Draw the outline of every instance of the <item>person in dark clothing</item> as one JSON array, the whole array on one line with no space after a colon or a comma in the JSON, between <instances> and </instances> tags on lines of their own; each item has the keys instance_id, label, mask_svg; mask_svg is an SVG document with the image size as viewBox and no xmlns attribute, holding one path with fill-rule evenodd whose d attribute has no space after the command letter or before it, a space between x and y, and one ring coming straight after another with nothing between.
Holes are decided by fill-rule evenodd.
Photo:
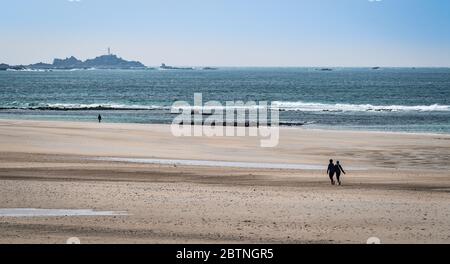
<instances>
[{"instance_id":1,"label":"person in dark clothing","mask_svg":"<svg viewBox=\"0 0 450 264\"><path fill-rule=\"evenodd\" d=\"M328 174L331 181L331 184L334 185L335 185L334 177L335 171L335 166L332 159L330 159L330 162L328 166L327 173Z\"/></svg>"},{"instance_id":2,"label":"person in dark clothing","mask_svg":"<svg viewBox=\"0 0 450 264\"><path fill-rule=\"evenodd\" d=\"M335 169L336 176L339 186L341 186L342 185L340 179L341 173L347 174L346 173L340 164L339 160L338 162L337 160L334 171Z\"/></svg>"},{"instance_id":3,"label":"person in dark clothing","mask_svg":"<svg viewBox=\"0 0 450 264\"><path fill-rule=\"evenodd\" d=\"M102 121L102 117L99 113L98 118L99 123L103 122Z\"/></svg>"}]
</instances>

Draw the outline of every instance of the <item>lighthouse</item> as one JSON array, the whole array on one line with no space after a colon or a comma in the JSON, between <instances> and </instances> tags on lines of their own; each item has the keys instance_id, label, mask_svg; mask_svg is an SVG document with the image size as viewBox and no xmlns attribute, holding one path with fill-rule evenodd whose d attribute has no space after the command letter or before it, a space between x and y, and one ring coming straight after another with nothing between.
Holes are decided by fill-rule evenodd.
<instances>
[{"instance_id":1,"label":"lighthouse","mask_svg":"<svg viewBox=\"0 0 450 264\"><path fill-rule=\"evenodd\" d=\"M111 50L109 46L108 48L108 54L110 57L111 54Z\"/></svg>"}]
</instances>

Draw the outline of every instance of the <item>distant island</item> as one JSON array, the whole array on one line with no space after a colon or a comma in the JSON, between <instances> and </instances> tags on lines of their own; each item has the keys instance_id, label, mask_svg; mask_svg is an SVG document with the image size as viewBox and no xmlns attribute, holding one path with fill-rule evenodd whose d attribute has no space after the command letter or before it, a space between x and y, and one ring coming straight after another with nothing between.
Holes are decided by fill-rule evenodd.
<instances>
[{"instance_id":1,"label":"distant island","mask_svg":"<svg viewBox=\"0 0 450 264\"><path fill-rule=\"evenodd\" d=\"M0 65L0 71L5 71L9 70L20 71L32 70L39 71L65 70L92 69L155 69L144 65L144 64L138 61L128 61L117 56L118 55L111 54L110 49L108 49L108 54L99 56L93 59L88 59L84 61L80 60L73 56L63 59L55 58L52 64L40 62L38 63L27 65L10 65L2 63ZM159 69L166 70L196 70L192 67L179 67L169 66L163 63L162 64ZM218 70L218 68L212 67L203 67L202 70Z\"/></svg>"},{"instance_id":2,"label":"distant island","mask_svg":"<svg viewBox=\"0 0 450 264\"><path fill-rule=\"evenodd\" d=\"M85 69L93 69L91 68L100 69L148 69L145 65L138 61L128 61L121 58L117 56L112 54L105 55L99 56L93 59L89 59L85 61L82 61L73 56L65 59L54 59L52 64L48 64L42 62L34 64L26 65L11 66L7 64L0 64L0 70L62 70Z\"/></svg>"},{"instance_id":3,"label":"distant island","mask_svg":"<svg viewBox=\"0 0 450 264\"><path fill-rule=\"evenodd\" d=\"M12 70L17 71L34 70L39 71L64 70L87 69L156 69L154 68L148 67L138 61L128 61L116 56L117 55L108 54L110 55L103 55L95 58L82 61L73 56L65 59L54 59L53 63L51 64L41 62L39 63L27 65L16 65L0 64L0 71ZM196 70L192 67L179 67L169 66L163 63L159 68L163 70ZM210 71L213 70L218 70L218 68L212 67L203 67L202 70Z\"/></svg>"}]
</instances>

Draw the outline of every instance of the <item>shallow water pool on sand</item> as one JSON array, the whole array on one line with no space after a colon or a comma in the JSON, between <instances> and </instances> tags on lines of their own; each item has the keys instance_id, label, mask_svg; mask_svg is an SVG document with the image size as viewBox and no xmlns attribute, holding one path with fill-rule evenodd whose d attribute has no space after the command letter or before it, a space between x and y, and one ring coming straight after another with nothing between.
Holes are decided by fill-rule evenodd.
<instances>
[{"instance_id":1,"label":"shallow water pool on sand","mask_svg":"<svg viewBox=\"0 0 450 264\"><path fill-rule=\"evenodd\" d=\"M89 209L45 209L23 208L4 208L0 210L0 217L61 217L68 216L72 217L79 216L119 216L128 215L125 211L96 211Z\"/></svg>"},{"instance_id":2,"label":"shallow water pool on sand","mask_svg":"<svg viewBox=\"0 0 450 264\"><path fill-rule=\"evenodd\" d=\"M132 158L116 158L106 157L104 158L95 158L95 160L101 161L124 162L132 163L153 164L168 165L191 166L221 167L243 168L264 169L276 169L299 170L326 170L326 166L305 164L292 164L270 163L262 163L240 162L213 161L201 160L182 160L160 159ZM367 170L363 168L352 167L348 167L347 170Z\"/></svg>"}]
</instances>

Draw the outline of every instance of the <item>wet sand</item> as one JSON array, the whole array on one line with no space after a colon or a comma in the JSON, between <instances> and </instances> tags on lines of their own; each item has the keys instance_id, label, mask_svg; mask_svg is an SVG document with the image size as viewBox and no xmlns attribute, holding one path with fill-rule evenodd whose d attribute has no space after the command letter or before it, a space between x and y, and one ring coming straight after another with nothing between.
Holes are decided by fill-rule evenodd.
<instances>
[{"instance_id":1,"label":"wet sand","mask_svg":"<svg viewBox=\"0 0 450 264\"><path fill-rule=\"evenodd\" d=\"M82 243L365 243L369 237L379 237L383 243L450 243L450 136L440 135L312 130L297 128L282 128L279 146L271 149L259 148L259 138L242 137L238 138L173 137L168 126L158 125L114 124L0 120L0 208L75 209L126 212L126 215L94 216L0 217L0 243L65 243L69 237L79 237ZM345 167L351 168L344 177L344 186L331 186L324 171L329 158L339 158ZM286 169L280 168L225 166L223 162L234 164L287 164ZM217 166L189 166L176 160L217 161ZM173 160L167 163L126 162L128 159ZM298 165L309 165L308 169L296 169Z\"/></svg>"}]
</instances>

